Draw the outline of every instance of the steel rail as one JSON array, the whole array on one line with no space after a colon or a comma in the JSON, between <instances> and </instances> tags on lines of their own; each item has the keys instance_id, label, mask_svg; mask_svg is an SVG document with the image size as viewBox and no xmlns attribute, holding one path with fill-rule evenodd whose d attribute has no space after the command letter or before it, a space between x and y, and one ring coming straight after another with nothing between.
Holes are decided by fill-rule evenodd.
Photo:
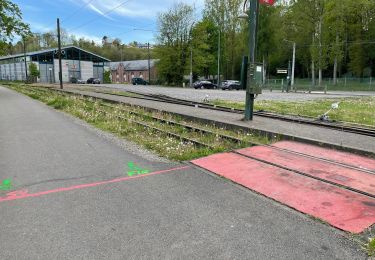
<instances>
[{"instance_id":1,"label":"steel rail","mask_svg":"<svg viewBox=\"0 0 375 260\"><path fill-rule=\"evenodd\" d=\"M289 168L278 164L261 159L249 155L245 155L235 151L232 152L243 157L249 158L266 164L282 169L296 173L303 176L307 177L326 183L345 189L373 198L375 198L375 194L373 194L356 189L349 186L344 185L331 181L314 176L310 174L305 173L301 171Z\"/></svg>"},{"instance_id":2,"label":"steel rail","mask_svg":"<svg viewBox=\"0 0 375 260\"><path fill-rule=\"evenodd\" d=\"M351 169L371 174L375 174L375 172L371 170L358 167L346 164L331 160L310 155L286 149L277 147L271 145L263 144L252 141L248 141L237 138L230 136L215 133L208 130L195 127L184 124L178 123L174 121L163 119L157 117L141 114L144 116L151 118L155 120L163 121L166 123L178 125L192 130L214 135L218 135L222 137L222 139L227 139L238 143L242 142L247 143L252 146L264 146L272 149L286 152L298 155L304 157L318 160L332 164ZM89 98L93 98L98 100L109 101L112 103L121 104L125 104L120 101L108 100L104 98L92 96L84 94L74 92L66 91L62 91L58 89L48 88L38 88L34 87L32 88L44 91L52 90L60 93L61 94L66 94L78 96L82 97L84 96ZM118 108L124 111L140 115L139 113L121 108ZM112 108L116 108L115 107L105 104L101 104ZM90 100L84 99L82 99L88 101Z\"/></svg>"}]
</instances>

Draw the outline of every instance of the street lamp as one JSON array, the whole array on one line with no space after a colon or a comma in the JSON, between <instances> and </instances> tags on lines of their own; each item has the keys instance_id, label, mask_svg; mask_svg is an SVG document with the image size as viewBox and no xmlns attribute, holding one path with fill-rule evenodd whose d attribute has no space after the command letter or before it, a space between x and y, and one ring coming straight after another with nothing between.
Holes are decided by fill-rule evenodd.
<instances>
[{"instance_id":1,"label":"street lamp","mask_svg":"<svg viewBox=\"0 0 375 260\"><path fill-rule=\"evenodd\" d=\"M192 33L193 27L195 23L196 22L193 22L190 29L190 87L193 87L193 55L192 38Z\"/></svg>"},{"instance_id":2,"label":"street lamp","mask_svg":"<svg viewBox=\"0 0 375 260\"><path fill-rule=\"evenodd\" d=\"M285 42L288 42L293 44L293 55L292 64L291 81L291 85L294 90L295 90L294 86L295 82L295 69L296 53L296 42L291 41L284 39Z\"/></svg>"}]
</instances>

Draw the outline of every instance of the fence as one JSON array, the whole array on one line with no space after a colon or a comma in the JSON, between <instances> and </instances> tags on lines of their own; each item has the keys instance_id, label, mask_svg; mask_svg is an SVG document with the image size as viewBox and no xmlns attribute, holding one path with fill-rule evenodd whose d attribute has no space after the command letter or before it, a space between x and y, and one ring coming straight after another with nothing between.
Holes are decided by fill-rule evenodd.
<instances>
[{"instance_id":1,"label":"fence","mask_svg":"<svg viewBox=\"0 0 375 260\"><path fill-rule=\"evenodd\" d=\"M324 78L320 87L318 84L318 78L316 81L316 86L312 86L311 79L295 79L294 89L298 91L375 91L375 78L370 77L368 78L352 78L347 77L343 78L338 78L335 86L332 78ZM277 90L281 90L286 89L287 79L267 79L263 89Z\"/></svg>"}]
</instances>

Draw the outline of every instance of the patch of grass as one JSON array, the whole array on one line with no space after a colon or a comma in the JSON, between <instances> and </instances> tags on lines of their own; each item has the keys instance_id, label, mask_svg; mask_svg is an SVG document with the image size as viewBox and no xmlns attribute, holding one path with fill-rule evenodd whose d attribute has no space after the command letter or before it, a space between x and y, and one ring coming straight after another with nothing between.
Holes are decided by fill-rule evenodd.
<instances>
[{"instance_id":1,"label":"patch of grass","mask_svg":"<svg viewBox=\"0 0 375 260\"><path fill-rule=\"evenodd\" d=\"M374 256L375 254L375 238L370 238L368 244L366 246L367 252L369 256Z\"/></svg>"},{"instance_id":2,"label":"patch of grass","mask_svg":"<svg viewBox=\"0 0 375 260\"><path fill-rule=\"evenodd\" d=\"M121 104L110 105L104 102L88 98L80 98L76 96L30 86L17 85L13 85L8 87L36 99L48 105L77 117L100 129L114 134L122 138L125 138L155 152L161 156L173 160L181 161L193 159L219 152L223 152L242 147L249 146L249 142L264 143L271 143L268 139L256 135L250 132L228 130L211 125L206 125L194 122L185 121L181 118L164 112L150 112L142 108L129 106ZM179 125L169 124L156 120L150 117L156 117L193 126L213 132L211 133L205 133L192 131ZM177 134L186 138L210 145L211 148L200 146L188 141L168 135L166 132ZM225 139L220 137L220 133L244 140L239 143ZM164 131L158 131L149 127L145 127L135 122L140 122Z\"/></svg>"},{"instance_id":3,"label":"patch of grass","mask_svg":"<svg viewBox=\"0 0 375 260\"><path fill-rule=\"evenodd\" d=\"M329 110L332 104L336 102L340 102L339 109L331 111L329 114L330 119L333 120L351 123L361 124L371 126L375 126L375 97L353 97L351 98L347 98L325 99L309 101L292 101L294 102L286 101L256 101L255 106L255 110L261 110L273 112L286 115L297 115L317 118ZM244 102L235 102L220 100L216 100L212 102L212 104L240 109L244 109L245 105Z\"/></svg>"}]
</instances>

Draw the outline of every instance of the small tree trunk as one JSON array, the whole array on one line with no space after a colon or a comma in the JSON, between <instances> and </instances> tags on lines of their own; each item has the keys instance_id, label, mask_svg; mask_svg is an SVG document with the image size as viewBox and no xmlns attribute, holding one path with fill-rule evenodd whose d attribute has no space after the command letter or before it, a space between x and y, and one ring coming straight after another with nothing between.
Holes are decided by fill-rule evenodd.
<instances>
[{"instance_id":1,"label":"small tree trunk","mask_svg":"<svg viewBox=\"0 0 375 260\"><path fill-rule=\"evenodd\" d=\"M337 75L338 61L337 52L334 59L333 79L333 85L337 85ZM338 46L339 36L340 35L336 34L336 47Z\"/></svg>"},{"instance_id":2,"label":"small tree trunk","mask_svg":"<svg viewBox=\"0 0 375 260\"><path fill-rule=\"evenodd\" d=\"M319 21L319 52L319 86L322 86L322 69L323 65L322 58L322 16Z\"/></svg>"},{"instance_id":3,"label":"small tree trunk","mask_svg":"<svg viewBox=\"0 0 375 260\"><path fill-rule=\"evenodd\" d=\"M263 56L263 85L266 81L266 63L265 56Z\"/></svg>"}]
</instances>

